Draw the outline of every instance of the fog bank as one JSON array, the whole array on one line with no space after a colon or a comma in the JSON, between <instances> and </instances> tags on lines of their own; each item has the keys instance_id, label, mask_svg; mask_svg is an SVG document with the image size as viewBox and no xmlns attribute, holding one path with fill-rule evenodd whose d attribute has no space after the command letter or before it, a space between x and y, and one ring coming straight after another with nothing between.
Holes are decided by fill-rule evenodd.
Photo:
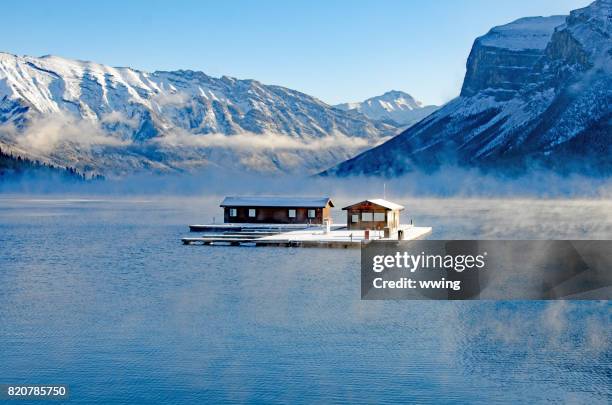
<instances>
[{"instance_id":1,"label":"fog bank","mask_svg":"<svg viewBox=\"0 0 612 405\"><path fill-rule=\"evenodd\" d=\"M4 193L95 194L128 196L141 195L178 195L191 196L255 194L326 195L338 198L342 196L385 197L392 199L423 197L488 197L587 198L606 199L612 197L612 178L594 178L577 175L563 176L551 172L537 171L518 177L503 177L455 167L446 167L434 173L415 172L396 178L356 177L341 178L298 175L268 175L217 169L211 169L179 174L135 174L122 178L103 181L77 183L38 177L33 173L14 179L0 176L0 192Z\"/></svg>"}]
</instances>

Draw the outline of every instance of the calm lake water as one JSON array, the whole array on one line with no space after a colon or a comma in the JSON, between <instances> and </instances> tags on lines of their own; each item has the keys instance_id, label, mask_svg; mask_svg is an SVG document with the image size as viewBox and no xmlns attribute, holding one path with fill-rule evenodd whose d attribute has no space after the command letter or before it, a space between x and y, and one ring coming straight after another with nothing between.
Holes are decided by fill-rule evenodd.
<instances>
[{"instance_id":1,"label":"calm lake water","mask_svg":"<svg viewBox=\"0 0 612 405\"><path fill-rule=\"evenodd\" d=\"M187 225L221 219L217 199L104 199L86 198L65 199L7 196L0 199L0 383L69 384L72 403L155 402L199 403L204 402L376 403L411 402L461 403L569 402L574 403L609 403L612 393L611 303L607 302L377 302L360 300L359 250L182 246L179 238L187 234ZM401 201L407 206L405 220L434 227L432 238L603 239L612 238L612 201L427 199Z\"/></svg>"}]
</instances>

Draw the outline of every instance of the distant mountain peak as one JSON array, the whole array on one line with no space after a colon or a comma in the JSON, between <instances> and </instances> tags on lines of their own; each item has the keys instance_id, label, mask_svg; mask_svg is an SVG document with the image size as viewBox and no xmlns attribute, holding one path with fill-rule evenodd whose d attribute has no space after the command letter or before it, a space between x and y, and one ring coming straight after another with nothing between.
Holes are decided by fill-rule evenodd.
<instances>
[{"instance_id":1,"label":"distant mountain peak","mask_svg":"<svg viewBox=\"0 0 612 405\"><path fill-rule=\"evenodd\" d=\"M369 98L363 102L372 104L378 102L385 101L393 104L384 107L389 110L393 110L397 106L403 109L416 109L422 107L423 103L417 100L412 96L405 92L397 90L392 90L387 92L380 96Z\"/></svg>"},{"instance_id":2,"label":"distant mountain peak","mask_svg":"<svg viewBox=\"0 0 612 405\"><path fill-rule=\"evenodd\" d=\"M402 97L410 99L415 99L409 93L399 90L389 90L379 97L393 96L394 97Z\"/></svg>"},{"instance_id":3,"label":"distant mountain peak","mask_svg":"<svg viewBox=\"0 0 612 405\"><path fill-rule=\"evenodd\" d=\"M335 105L336 108L346 111L354 111L362 114L371 119L382 121L393 122L405 127L409 126L417 122L437 109L437 106L425 106L408 93L398 90L390 90L379 96L369 98L361 102L346 103Z\"/></svg>"}]
</instances>

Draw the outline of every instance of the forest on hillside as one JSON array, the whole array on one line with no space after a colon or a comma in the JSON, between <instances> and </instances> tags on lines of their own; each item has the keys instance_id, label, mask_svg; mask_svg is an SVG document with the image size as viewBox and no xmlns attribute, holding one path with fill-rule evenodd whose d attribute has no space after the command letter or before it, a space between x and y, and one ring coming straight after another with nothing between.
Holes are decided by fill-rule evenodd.
<instances>
[{"instance_id":1,"label":"forest on hillside","mask_svg":"<svg viewBox=\"0 0 612 405\"><path fill-rule=\"evenodd\" d=\"M63 167L57 166L36 160L33 160L3 151L0 147L0 181L18 179L26 176L30 176L38 178L51 178L61 180L67 180L77 182L91 180L102 180L104 176L96 175L89 178L72 167Z\"/></svg>"}]
</instances>

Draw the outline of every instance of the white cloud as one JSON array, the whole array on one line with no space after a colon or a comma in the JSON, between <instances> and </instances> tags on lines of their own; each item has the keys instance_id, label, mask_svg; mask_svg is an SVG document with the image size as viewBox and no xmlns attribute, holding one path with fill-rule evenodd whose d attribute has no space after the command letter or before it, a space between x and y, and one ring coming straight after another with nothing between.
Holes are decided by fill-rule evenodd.
<instances>
[{"instance_id":1,"label":"white cloud","mask_svg":"<svg viewBox=\"0 0 612 405\"><path fill-rule=\"evenodd\" d=\"M221 148L255 150L309 150L316 151L330 149L348 149L355 150L371 146L367 139L350 137L340 133L316 138L298 138L288 135L273 133L258 134L254 133L243 133L231 135L219 134L192 134L182 130L175 130L156 140L165 145L173 147L192 147Z\"/></svg>"},{"instance_id":2,"label":"white cloud","mask_svg":"<svg viewBox=\"0 0 612 405\"><path fill-rule=\"evenodd\" d=\"M190 99L189 95L183 92L178 91L171 93L158 93L152 97L152 101L160 107L171 105L182 105L188 102Z\"/></svg>"},{"instance_id":3,"label":"white cloud","mask_svg":"<svg viewBox=\"0 0 612 405\"><path fill-rule=\"evenodd\" d=\"M129 127L134 128L138 128L139 123L137 118L128 118L123 112L119 111L113 111L109 113L104 115L100 118L100 122L104 124L123 124Z\"/></svg>"},{"instance_id":4,"label":"white cloud","mask_svg":"<svg viewBox=\"0 0 612 405\"><path fill-rule=\"evenodd\" d=\"M26 150L41 153L50 153L63 144L69 144L76 145L84 149L89 149L94 146L125 146L129 143L106 133L94 122L86 120L72 118L65 115L55 114L57 115L32 119L26 129L17 136L17 145Z\"/></svg>"}]
</instances>

